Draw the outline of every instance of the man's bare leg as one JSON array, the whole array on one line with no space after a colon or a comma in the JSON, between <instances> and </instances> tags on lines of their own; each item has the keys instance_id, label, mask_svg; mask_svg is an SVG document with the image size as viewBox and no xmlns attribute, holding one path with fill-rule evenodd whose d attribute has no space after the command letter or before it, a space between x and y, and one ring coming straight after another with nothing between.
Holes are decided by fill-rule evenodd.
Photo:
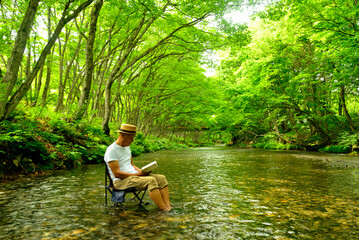
<instances>
[{"instance_id":1,"label":"man's bare leg","mask_svg":"<svg viewBox=\"0 0 359 240\"><path fill-rule=\"evenodd\" d=\"M168 187L166 187L160 190L160 191L162 198L163 201L166 206L166 207L171 209L171 207L169 195L169 191Z\"/></svg>"},{"instance_id":2,"label":"man's bare leg","mask_svg":"<svg viewBox=\"0 0 359 240\"><path fill-rule=\"evenodd\" d=\"M168 211L171 209L167 207L162 198L162 197L161 193L159 189L154 189L148 193L150 197L159 209L166 211Z\"/></svg>"}]
</instances>

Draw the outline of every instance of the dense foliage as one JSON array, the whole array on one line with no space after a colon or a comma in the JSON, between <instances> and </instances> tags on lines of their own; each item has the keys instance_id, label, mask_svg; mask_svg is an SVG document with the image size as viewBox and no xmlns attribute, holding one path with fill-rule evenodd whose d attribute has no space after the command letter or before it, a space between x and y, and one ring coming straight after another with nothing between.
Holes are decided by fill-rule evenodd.
<instances>
[{"instance_id":1,"label":"dense foliage","mask_svg":"<svg viewBox=\"0 0 359 240\"><path fill-rule=\"evenodd\" d=\"M229 9L240 6L241 1L220 0L180 2L164 0L158 1L148 0L118 1L108 0L57 1L21 0L19 1L2 1L0 5L0 18L2 22L0 45L0 69L6 69L0 82L0 120L6 120L22 101L30 107L39 106L52 106L56 112L65 113L74 121L84 119L90 122L100 120L102 128L107 135L123 122L135 124L147 134L158 134L165 128L193 125L200 126L203 121L202 114L208 114L207 103L210 89L206 89L207 81L204 75L202 53L224 44L225 40L208 19L216 19ZM197 116L198 123L186 115Z\"/></svg>"},{"instance_id":2,"label":"dense foliage","mask_svg":"<svg viewBox=\"0 0 359 240\"><path fill-rule=\"evenodd\" d=\"M0 122L0 158L3 160L0 168L0 176L8 175L14 173L20 172L27 173L37 173L49 169L58 169L75 166L88 163L100 163L103 159L103 155L108 144L111 143L108 137L102 132L101 128L92 127L91 125L80 123L69 123L54 114L43 117L34 117L34 115L15 112L6 120Z\"/></svg>"},{"instance_id":3,"label":"dense foliage","mask_svg":"<svg viewBox=\"0 0 359 240\"><path fill-rule=\"evenodd\" d=\"M255 146L268 148L321 150L333 152L349 152L356 149L358 145L358 132L359 116L357 111L358 107L359 47L359 30L358 26L359 14L358 2L354 0L346 1L336 1L328 0L314 1L310 0L300 1L282 0L267 6L265 11L258 13L248 25L246 31L250 40L246 45L232 43L224 53L218 78L224 82L225 102L222 113L217 116L219 122L226 123L236 129L233 136L237 140L252 142Z\"/></svg>"},{"instance_id":4,"label":"dense foliage","mask_svg":"<svg viewBox=\"0 0 359 240\"><path fill-rule=\"evenodd\" d=\"M111 144L117 137L116 133L112 134L110 137L104 134L100 126L93 126L83 121L72 122L67 121L65 117L58 113L54 113L44 116L38 116L39 109L35 108L27 113L17 111L10 115L8 119L0 122L0 158L2 162L0 166L0 178L9 177L14 173L33 174L43 173L44 170L69 168L85 164L92 164L103 163L103 159L107 146ZM182 149L192 146L198 146L187 138L187 141L182 138L168 139L149 136L146 139L141 131L131 146L132 155L136 156L142 153L147 153L167 149Z\"/></svg>"}]
</instances>

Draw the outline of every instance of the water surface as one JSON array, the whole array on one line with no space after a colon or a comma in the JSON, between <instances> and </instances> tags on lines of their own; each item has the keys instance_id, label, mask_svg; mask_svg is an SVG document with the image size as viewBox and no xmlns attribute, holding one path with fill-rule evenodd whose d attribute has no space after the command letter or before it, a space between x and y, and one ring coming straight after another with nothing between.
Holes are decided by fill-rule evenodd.
<instances>
[{"instance_id":1,"label":"water surface","mask_svg":"<svg viewBox=\"0 0 359 240\"><path fill-rule=\"evenodd\" d=\"M67 171L58 171L52 176L25 179L0 184L0 239L359 239L359 180L358 157L345 155L288 151L269 151L254 149L241 149L221 147L213 147L179 151L165 151L147 154L134 158L135 165L142 166L156 159L160 166L154 172L165 174L170 183L171 199L174 209L169 213L163 213L157 210L153 203L144 207L139 207L131 203L124 209L104 205L104 165L85 166ZM148 194L145 201L150 202Z\"/></svg>"}]
</instances>

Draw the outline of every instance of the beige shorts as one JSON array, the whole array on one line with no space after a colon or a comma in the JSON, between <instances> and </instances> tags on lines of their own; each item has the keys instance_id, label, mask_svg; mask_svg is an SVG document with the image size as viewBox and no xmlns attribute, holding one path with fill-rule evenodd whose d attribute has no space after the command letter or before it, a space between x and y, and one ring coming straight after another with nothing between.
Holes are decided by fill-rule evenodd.
<instances>
[{"instance_id":1,"label":"beige shorts","mask_svg":"<svg viewBox=\"0 0 359 240\"><path fill-rule=\"evenodd\" d=\"M137 191L138 190L143 190L148 189L148 191L151 191L155 189L162 189L168 186L168 183L165 176L160 174L151 174L148 176L131 176L124 179L116 180L114 183L114 187L118 189L125 189L131 187L135 187Z\"/></svg>"}]
</instances>

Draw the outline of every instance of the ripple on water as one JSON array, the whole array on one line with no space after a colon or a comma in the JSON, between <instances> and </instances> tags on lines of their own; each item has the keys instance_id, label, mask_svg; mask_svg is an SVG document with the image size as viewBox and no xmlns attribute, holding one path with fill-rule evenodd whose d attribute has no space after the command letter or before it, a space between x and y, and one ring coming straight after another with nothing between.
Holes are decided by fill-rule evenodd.
<instances>
[{"instance_id":1,"label":"ripple on water","mask_svg":"<svg viewBox=\"0 0 359 240\"><path fill-rule=\"evenodd\" d=\"M170 184L171 199L175 209L169 213L158 212L153 203L143 208L131 205L125 210L104 205L104 165L85 166L68 171L61 171L52 176L21 180L1 185L0 198L0 239L135 239L141 237L145 239L354 239L359 233L359 194L358 190L359 178L354 169L339 169L328 167L324 157L336 162L337 155L331 155L295 152L265 151L254 149L238 149L215 147L184 151L166 151L147 154L134 158L135 163L141 166L153 160L157 161L160 167L156 171L165 174ZM147 195L145 201L151 201ZM340 161L344 156L337 156Z\"/></svg>"}]
</instances>

